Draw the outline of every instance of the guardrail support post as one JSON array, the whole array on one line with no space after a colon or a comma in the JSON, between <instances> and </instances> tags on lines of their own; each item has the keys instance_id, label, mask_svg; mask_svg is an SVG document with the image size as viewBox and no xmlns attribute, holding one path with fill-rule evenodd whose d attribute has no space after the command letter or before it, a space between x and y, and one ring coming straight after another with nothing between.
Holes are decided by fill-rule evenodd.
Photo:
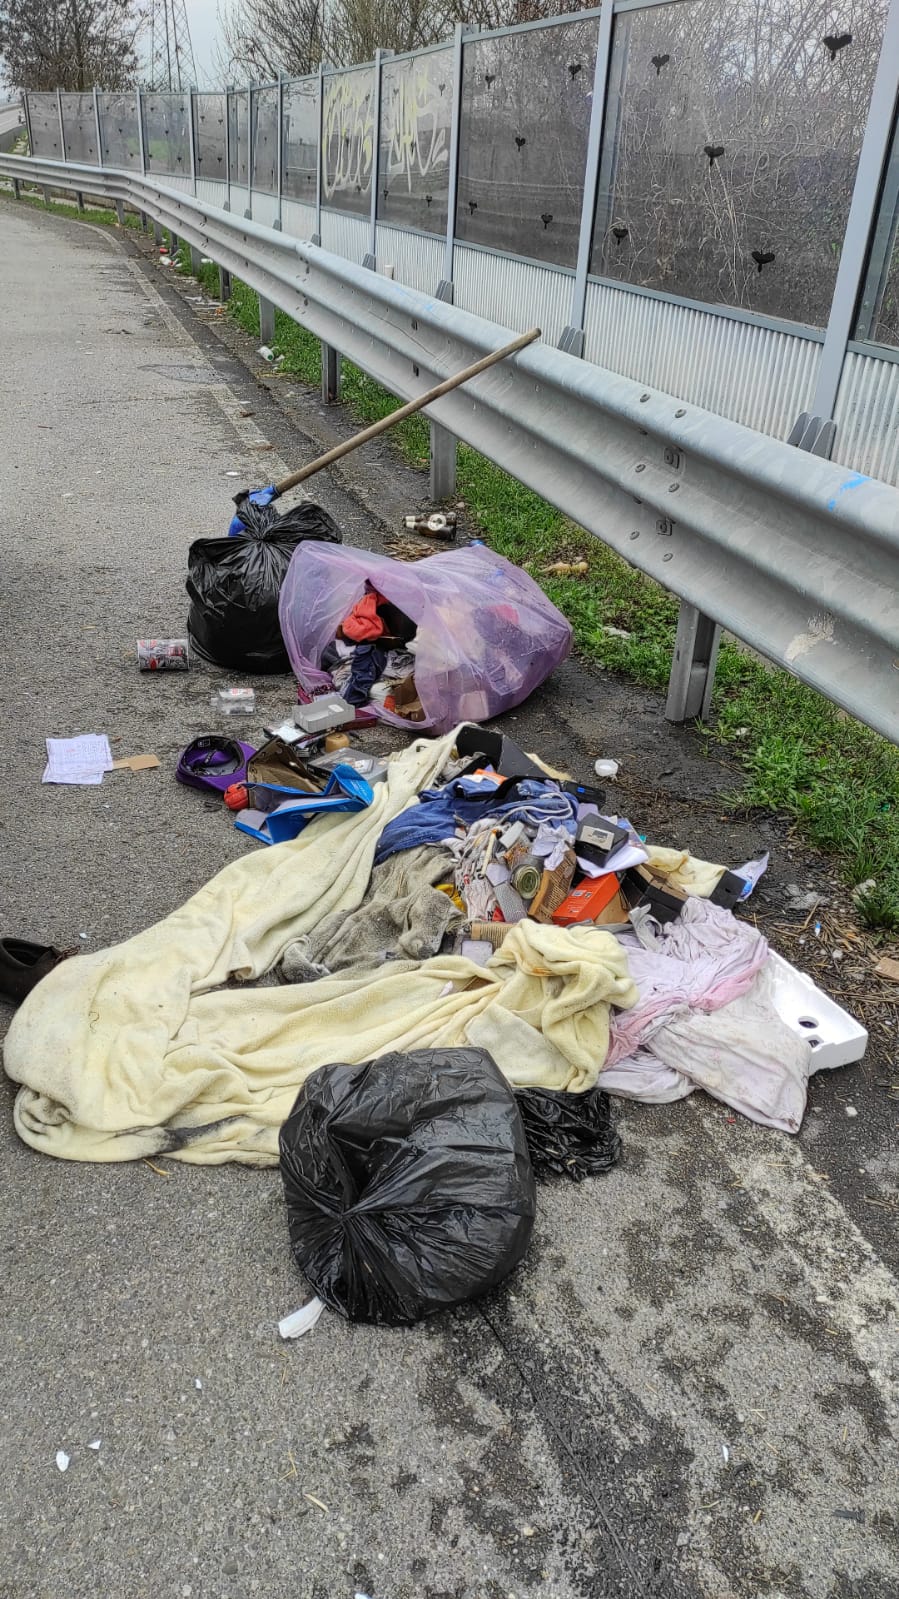
<instances>
[{"instance_id":1,"label":"guardrail support post","mask_svg":"<svg viewBox=\"0 0 899 1599\"><path fill-rule=\"evenodd\" d=\"M52 204L51 190L49 185L42 185L42 190L44 198L44 203L48 206Z\"/></svg>"},{"instance_id":2,"label":"guardrail support post","mask_svg":"<svg viewBox=\"0 0 899 1599\"><path fill-rule=\"evenodd\" d=\"M266 345L272 345L275 335L275 306L269 301L259 295L259 329L261 342Z\"/></svg>"},{"instance_id":3,"label":"guardrail support post","mask_svg":"<svg viewBox=\"0 0 899 1599\"><path fill-rule=\"evenodd\" d=\"M456 491L456 480L457 442L455 436L435 421L430 421L429 426L430 439L429 444L430 463L429 486L429 496L432 501L438 502L446 500L454 496Z\"/></svg>"},{"instance_id":4,"label":"guardrail support post","mask_svg":"<svg viewBox=\"0 0 899 1599\"><path fill-rule=\"evenodd\" d=\"M220 300L223 304L230 300L231 296L231 273L225 268L220 266L218 270L219 272L219 296Z\"/></svg>"},{"instance_id":5,"label":"guardrail support post","mask_svg":"<svg viewBox=\"0 0 899 1599\"><path fill-rule=\"evenodd\" d=\"M458 165L461 111L463 56L463 24L457 23L454 30L453 45L453 100L451 110L450 140L448 174L447 223L444 251L443 276L437 287L437 297L448 303L454 303L453 270L458 182Z\"/></svg>"},{"instance_id":6,"label":"guardrail support post","mask_svg":"<svg viewBox=\"0 0 899 1599\"><path fill-rule=\"evenodd\" d=\"M720 628L715 622L686 601L680 603L676 637L665 712L667 721L679 723L699 717L706 721L709 715L720 639Z\"/></svg>"},{"instance_id":7,"label":"guardrail support post","mask_svg":"<svg viewBox=\"0 0 899 1599\"><path fill-rule=\"evenodd\" d=\"M20 188L20 180L14 177L12 180L14 199L18 201L21 197Z\"/></svg>"},{"instance_id":8,"label":"guardrail support post","mask_svg":"<svg viewBox=\"0 0 899 1599\"><path fill-rule=\"evenodd\" d=\"M200 249L193 245L189 245L191 273L198 278L200 275L202 264L202 253Z\"/></svg>"},{"instance_id":9,"label":"guardrail support post","mask_svg":"<svg viewBox=\"0 0 899 1599\"><path fill-rule=\"evenodd\" d=\"M577 262L573 284L569 322L563 330L559 340L560 350L579 356L583 356L585 337L585 314L587 279L591 257L605 110L606 94L612 35L614 6L606 3L600 13L580 226Z\"/></svg>"},{"instance_id":10,"label":"guardrail support post","mask_svg":"<svg viewBox=\"0 0 899 1599\"><path fill-rule=\"evenodd\" d=\"M86 208L85 207L83 192L75 190L75 195L76 205L79 212L84 213Z\"/></svg>"},{"instance_id":11,"label":"guardrail support post","mask_svg":"<svg viewBox=\"0 0 899 1599\"><path fill-rule=\"evenodd\" d=\"M335 403L339 400L341 373L341 357L339 352L332 347L322 342L321 348L322 356L322 398L325 404Z\"/></svg>"},{"instance_id":12,"label":"guardrail support post","mask_svg":"<svg viewBox=\"0 0 899 1599\"><path fill-rule=\"evenodd\" d=\"M163 231L161 225L157 221L153 221L153 227L154 243L158 246L163 245Z\"/></svg>"},{"instance_id":13,"label":"guardrail support post","mask_svg":"<svg viewBox=\"0 0 899 1599\"><path fill-rule=\"evenodd\" d=\"M114 202L118 225L123 228L125 224L125 208L123 200L117 200Z\"/></svg>"}]
</instances>

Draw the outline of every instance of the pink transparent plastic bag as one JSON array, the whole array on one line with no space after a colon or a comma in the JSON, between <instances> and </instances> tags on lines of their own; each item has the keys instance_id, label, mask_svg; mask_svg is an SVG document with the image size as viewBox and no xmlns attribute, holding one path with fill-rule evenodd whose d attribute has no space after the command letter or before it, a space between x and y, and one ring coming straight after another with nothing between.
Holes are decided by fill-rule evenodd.
<instances>
[{"instance_id":1,"label":"pink transparent plastic bag","mask_svg":"<svg viewBox=\"0 0 899 1599\"><path fill-rule=\"evenodd\" d=\"M302 688L311 693L332 687L329 675L319 669L322 655L339 625L366 591L366 582L417 623L415 684L425 715L424 723L411 723L373 704L379 718L397 725L443 733L462 721L484 721L523 702L569 654L571 646L571 626L527 573L485 547L472 546L443 552L416 563L405 563L355 547L306 542L296 549L281 589L279 615L282 634L292 666Z\"/></svg>"}]
</instances>

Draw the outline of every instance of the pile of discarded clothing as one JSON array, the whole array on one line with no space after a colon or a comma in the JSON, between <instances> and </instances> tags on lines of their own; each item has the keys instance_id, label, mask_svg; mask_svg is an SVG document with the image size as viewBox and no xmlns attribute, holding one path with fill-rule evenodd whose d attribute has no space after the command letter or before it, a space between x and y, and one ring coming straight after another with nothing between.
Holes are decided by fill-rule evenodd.
<instances>
[{"instance_id":1,"label":"pile of discarded clothing","mask_svg":"<svg viewBox=\"0 0 899 1599\"><path fill-rule=\"evenodd\" d=\"M523 702L571 652L571 626L528 574L481 544L449 550L412 564L352 547L305 540L294 550L279 599L280 630L303 697L310 698L339 688L351 706L367 706L380 721L443 733L465 721L483 722Z\"/></svg>"},{"instance_id":2,"label":"pile of discarded clothing","mask_svg":"<svg viewBox=\"0 0 899 1599\"><path fill-rule=\"evenodd\" d=\"M338 626L334 641L326 647L322 657L322 668L330 674L334 686L349 706L360 707L373 703L399 715L404 720L420 724L425 718L415 687L414 676L417 626L412 620L369 586L363 596Z\"/></svg>"},{"instance_id":3,"label":"pile of discarded clothing","mask_svg":"<svg viewBox=\"0 0 899 1599\"><path fill-rule=\"evenodd\" d=\"M797 975L731 907L750 892L764 861L734 871L647 843L625 817L607 813L603 791L550 769L503 737L469 725L391 756L353 805L319 806L281 846L252 852L226 867L179 910L124 944L61 962L39 981L14 1017L5 1048L5 1070L19 1084L14 1123L25 1142L56 1157L105 1161L164 1155L194 1163L282 1164L297 1258L325 1301L368 1320L407 1320L492 1287L522 1256L534 1220L533 1172L584 1177L613 1165L620 1147L608 1093L658 1103L702 1089L762 1124L796 1133L804 1113L808 1076L818 1065L844 1064L865 1049L829 1054L816 1018L838 1009L807 982L804 1004L792 1004ZM281 986L254 986L275 969Z\"/></svg>"}]
</instances>

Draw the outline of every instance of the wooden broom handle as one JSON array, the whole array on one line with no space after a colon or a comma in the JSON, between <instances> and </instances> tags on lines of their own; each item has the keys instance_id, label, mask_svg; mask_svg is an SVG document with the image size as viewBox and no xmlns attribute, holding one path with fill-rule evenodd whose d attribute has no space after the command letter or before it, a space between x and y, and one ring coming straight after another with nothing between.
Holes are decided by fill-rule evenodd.
<instances>
[{"instance_id":1,"label":"wooden broom handle","mask_svg":"<svg viewBox=\"0 0 899 1599\"><path fill-rule=\"evenodd\" d=\"M533 328L503 347L485 356L463 370L449 377L419 397L409 401L391 413L335 447L275 485L276 494L279 496L340 459L360 446L497 363L523 349L540 337L541 329Z\"/></svg>"}]
</instances>

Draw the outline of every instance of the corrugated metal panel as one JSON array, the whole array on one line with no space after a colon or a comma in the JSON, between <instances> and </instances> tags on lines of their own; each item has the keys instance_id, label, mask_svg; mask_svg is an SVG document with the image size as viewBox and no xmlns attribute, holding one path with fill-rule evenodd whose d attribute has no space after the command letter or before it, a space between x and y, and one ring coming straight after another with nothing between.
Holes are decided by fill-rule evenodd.
<instances>
[{"instance_id":1,"label":"corrugated metal panel","mask_svg":"<svg viewBox=\"0 0 899 1599\"><path fill-rule=\"evenodd\" d=\"M298 201L285 199L282 203L282 224L284 232L300 240L309 240L315 231L316 216L315 207Z\"/></svg>"},{"instance_id":2,"label":"corrugated metal panel","mask_svg":"<svg viewBox=\"0 0 899 1599\"><path fill-rule=\"evenodd\" d=\"M855 352L847 352L835 412L837 431L832 456L837 462L892 484L899 484L899 363Z\"/></svg>"},{"instance_id":3,"label":"corrugated metal panel","mask_svg":"<svg viewBox=\"0 0 899 1599\"><path fill-rule=\"evenodd\" d=\"M263 226L271 227L279 214L279 206L277 196L261 193L254 190L252 197L253 220Z\"/></svg>"},{"instance_id":4,"label":"corrugated metal panel","mask_svg":"<svg viewBox=\"0 0 899 1599\"><path fill-rule=\"evenodd\" d=\"M818 341L678 304L592 282L588 283L585 322L585 359L775 437L786 438L798 414L810 407L821 351Z\"/></svg>"},{"instance_id":5,"label":"corrugated metal panel","mask_svg":"<svg viewBox=\"0 0 899 1599\"><path fill-rule=\"evenodd\" d=\"M511 257L491 253L457 243L455 247L453 271L456 306L519 331L524 331L536 324L541 327L544 343L556 344L569 319L573 279L571 274Z\"/></svg>"},{"instance_id":6,"label":"corrugated metal panel","mask_svg":"<svg viewBox=\"0 0 899 1599\"><path fill-rule=\"evenodd\" d=\"M207 179L198 179L196 187L197 197L206 204L212 205L220 209L224 208L227 198L227 185L223 182Z\"/></svg>"},{"instance_id":7,"label":"corrugated metal panel","mask_svg":"<svg viewBox=\"0 0 899 1599\"><path fill-rule=\"evenodd\" d=\"M331 210L323 209L321 219L321 239L323 248L358 264L362 262L368 248L369 234L369 223L365 219Z\"/></svg>"},{"instance_id":8,"label":"corrugated metal panel","mask_svg":"<svg viewBox=\"0 0 899 1599\"><path fill-rule=\"evenodd\" d=\"M413 233L387 225L378 225L376 255L379 272L389 265L393 266L395 280L426 294L434 293L442 276L444 242L442 238Z\"/></svg>"}]
</instances>

